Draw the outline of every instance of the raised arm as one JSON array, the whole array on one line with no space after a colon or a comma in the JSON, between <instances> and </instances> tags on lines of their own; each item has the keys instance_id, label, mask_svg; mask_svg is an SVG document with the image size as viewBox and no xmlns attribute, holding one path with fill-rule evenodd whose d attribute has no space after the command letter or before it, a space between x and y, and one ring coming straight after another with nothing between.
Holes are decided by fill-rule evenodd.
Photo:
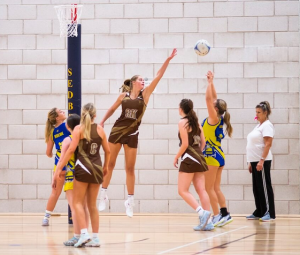
<instances>
[{"instance_id":1,"label":"raised arm","mask_svg":"<svg viewBox=\"0 0 300 255\"><path fill-rule=\"evenodd\" d=\"M104 126L104 124L107 119L114 113L117 108L121 105L122 101L126 94L126 92L122 93L121 93L116 101L108 110L101 121L100 120L100 124L103 128Z\"/></svg>"},{"instance_id":2,"label":"raised arm","mask_svg":"<svg viewBox=\"0 0 300 255\"><path fill-rule=\"evenodd\" d=\"M110 157L110 150L107 139L104 129L99 125L97 127L97 131L99 135L102 139L102 145L105 155L103 167L103 175L105 176L107 173L108 165Z\"/></svg>"},{"instance_id":3,"label":"raised arm","mask_svg":"<svg viewBox=\"0 0 300 255\"><path fill-rule=\"evenodd\" d=\"M210 125L214 125L218 123L219 119L218 118L217 112L215 109L214 101L215 102L217 98L217 96L213 83L213 79L214 77L212 72L210 70L207 74L208 86L207 85L206 96L206 102L209 118L208 116L208 121Z\"/></svg>"},{"instance_id":4,"label":"raised arm","mask_svg":"<svg viewBox=\"0 0 300 255\"><path fill-rule=\"evenodd\" d=\"M177 49L173 49L172 53L171 54L166 60L163 64L161 68L158 71L156 75L150 85L145 88L143 92L143 95L145 102L148 102L150 95L152 94L161 78L162 78L172 58L174 58L177 54Z\"/></svg>"}]
</instances>

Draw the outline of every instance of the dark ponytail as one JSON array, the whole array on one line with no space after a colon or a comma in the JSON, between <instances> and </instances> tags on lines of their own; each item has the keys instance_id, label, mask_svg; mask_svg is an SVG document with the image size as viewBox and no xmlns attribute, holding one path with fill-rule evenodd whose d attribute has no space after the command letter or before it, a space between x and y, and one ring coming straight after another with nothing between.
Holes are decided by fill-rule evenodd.
<instances>
[{"instance_id":1,"label":"dark ponytail","mask_svg":"<svg viewBox=\"0 0 300 255\"><path fill-rule=\"evenodd\" d=\"M191 133L193 136L198 134L200 129L199 127L198 118L194 110L193 109L193 104L192 100L188 99L182 99L182 101L180 103L180 107L186 115L186 117L188 121L185 125L189 128L187 129L191 129Z\"/></svg>"}]
</instances>

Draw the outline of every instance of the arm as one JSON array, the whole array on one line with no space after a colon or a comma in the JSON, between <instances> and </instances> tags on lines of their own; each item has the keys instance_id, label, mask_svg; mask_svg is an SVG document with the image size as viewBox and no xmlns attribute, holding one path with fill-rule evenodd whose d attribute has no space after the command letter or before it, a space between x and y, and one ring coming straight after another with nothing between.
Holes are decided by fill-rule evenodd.
<instances>
[{"instance_id":1,"label":"arm","mask_svg":"<svg viewBox=\"0 0 300 255\"><path fill-rule=\"evenodd\" d=\"M104 116L100 123L100 124L103 128L105 122L115 111L121 104L124 97L125 97L126 93L124 92L125 93L121 93L116 101L108 110Z\"/></svg>"},{"instance_id":2,"label":"arm","mask_svg":"<svg viewBox=\"0 0 300 255\"><path fill-rule=\"evenodd\" d=\"M202 152L206 144L204 132L201 125L199 123L199 127L201 131L200 138L200 148L201 152Z\"/></svg>"},{"instance_id":3,"label":"arm","mask_svg":"<svg viewBox=\"0 0 300 255\"><path fill-rule=\"evenodd\" d=\"M110 150L107 139L104 129L99 125L97 127L97 131L99 135L102 139L102 146L105 153L105 157L103 167L103 175L105 176L107 172L109 160L110 158Z\"/></svg>"},{"instance_id":4,"label":"arm","mask_svg":"<svg viewBox=\"0 0 300 255\"><path fill-rule=\"evenodd\" d=\"M177 154L176 155L173 164L177 169L178 167L178 158L185 152L188 147L188 134L187 130L185 126L186 122L186 120L181 120L178 125L181 139L182 141L182 143Z\"/></svg>"},{"instance_id":5,"label":"arm","mask_svg":"<svg viewBox=\"0 0 300 255\"><path fill-rule=\"evenodd\" d=\"M158 71L155 77L149 86L144 89L143 94L143 95L145 102L148 102L150 95L152 94L158 83L163 76L168 66L171 59L177 55L177 49L173 49L172 53L166 60L162 66Z\"/></svg>"},{"instance_id":6,"label":"arm","mask_svg":"<svg viewBox=\"0 0 300 255\"><path fill-rule=\"evenodd\" d=\"M214 102L215 101L217 97L215 89L213 83L213 74L210 70L207 75L208 82L208 86L206 92L206 103L209 117L208 118L208 122L212 125L213 125L217 124L219 120L218 117L217 113L215 109Z\"/></svg>"},{"instance_id":7,"label":"arm","mask_svg":"<svg viewBox=\"0 0 300 255\"><path fill-rule=\"evenodd\" d=\"M264 137L264 142L265 146L262 154L262 158L257 165L257 171L261 171L263 168L263 166L265 159L268 155L270 149L272 145L273 138L271 137Z\"/></svg>"},{"instance_id":8,"label":"arm","mask_svg":"<svg viewBox=\"0 0 300 255\"><path fill-rule=\"evenodd\" d=\"M71 143L71 141L70 137L66 137L63 141L62 143L61 154L60 159L58 163L58 165L61 160L65 155ZM61 172L62 172L62 169L56 169L55 174L55 175L59 177Z\"/></svg>"},{"instance_id":9,"label":"arm","mask_svg":"<svg viewBox=\"0 0 300 255\"><path fill-rule=\"evenodd\" d=\"M47 143L46 154L50 159L53 155L52 156L52 152L53 149L54 143L52 140L53 139L49 139Z\"/></svg>"},{"instance_id":10,"label":"arm","mask_svg":"<svg viewBox=\"0 0 300 255\"><path fill-rule=\"evenodd\" d=\"M61 156L56 168L56 171L61 171L63 168L68 162L75 151L78 145L80 138L80 125L79 125L75 127L73 133L72 141L69 146L69 147L65 153L65 154L63 157Z\"/></svg>"}]
</instances>

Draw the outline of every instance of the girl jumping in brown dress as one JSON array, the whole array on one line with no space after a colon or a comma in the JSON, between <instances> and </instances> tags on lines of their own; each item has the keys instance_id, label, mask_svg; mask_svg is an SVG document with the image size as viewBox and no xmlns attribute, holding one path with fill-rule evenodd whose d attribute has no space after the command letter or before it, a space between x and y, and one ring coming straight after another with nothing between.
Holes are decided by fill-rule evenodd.
<instances>
[{"instance_id":1,"label":"girl jumping in brown dress","mask_svg":"<svg viewBox=\"0 0 300 255\"><path fill-rule=\"evenodd\" d=\"M138 129L140 125L150 97L166 70L172 58L177 54L177 50L175 48L171 55L166 60L149 86L144 89L144 81L143 77L136 75L129 80L125 80L123 86L123 91L120 95L117 100L109 109L100 123L101 126L104 126L105 121L111 116L120 105L122 105L122 111L121 115L112 128L109 138L109 144L111 152L111 156L108 168L108 174L104 178L101 191L99 207L99 211L105 210L107 201L108 203L107 189L111 179L113 170L115 166L116 160L120 150L123 144L125 155L126 183L127 186L128 198L125 202L126 213L129 218L133 216L134 197L135 175L135 166L137 150L139 130Z\"/></svg>"}]
</instances>

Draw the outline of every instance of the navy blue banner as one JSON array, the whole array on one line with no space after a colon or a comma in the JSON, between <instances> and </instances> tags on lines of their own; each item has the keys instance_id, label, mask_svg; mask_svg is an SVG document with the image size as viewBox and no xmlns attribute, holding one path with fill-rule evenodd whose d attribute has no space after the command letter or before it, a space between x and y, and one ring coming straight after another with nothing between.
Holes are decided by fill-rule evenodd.
<instances>
[{"instance_id":1,"label":"navy blue banner","mask_svg":"<svg viewBox=\"0 0 300 255\"><path fill-rule=\"evenodd\" d=\"M78 32L78 37L68 37L68 68L67 72L68 78L68 115L75 113L80 115L81 111L81 26L79 23L77 28Z\"/></svg>"},{"instance_id":2,"label":"navy blue banner","mask_svg":"<svg viewBox=\"0 0 300 255\"><path fill-rule=\"evenodd\" d=\"M78 33L78 37L68 37L68 67L67 71L68 81L68 115L73 114L78 114L80 117L81 111L81 26L82 25L78 24L77 29ZM72 218L72 213L69 205L68 210L68 223L73 225Z\"/></svg>"}]
</instances>

